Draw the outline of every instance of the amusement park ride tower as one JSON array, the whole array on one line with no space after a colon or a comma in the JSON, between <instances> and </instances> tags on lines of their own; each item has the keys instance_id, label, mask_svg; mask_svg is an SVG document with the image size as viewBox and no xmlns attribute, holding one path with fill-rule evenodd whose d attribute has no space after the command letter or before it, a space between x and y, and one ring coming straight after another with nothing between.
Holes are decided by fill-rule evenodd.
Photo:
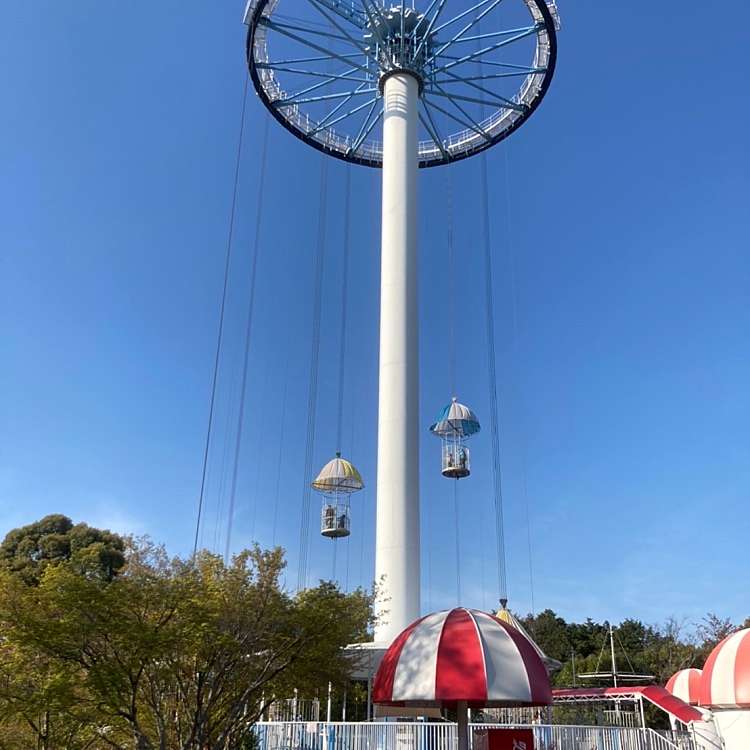
<instances>
[{"instance_id":1,"label":"amusement park ride tower","mask_svg":"<svg viewBox=\"0 0 750 750\"><path fill-rule=\"evenodd\" d=\"M535 0L424 0L424 8L375 0L250 0L246 10L248 67L256 92L275 119L301 140L326 154L349 162L382 169L382 237L376 548L376 580L383 582L387 614L375 632L375 642L387 644L420 614L419 431L418 309L417 304L417 169L448 164L478 153L501 141L524 123L540 103L552 79L555 68L557 15L554 2ZM382 141L372 136L382 118Z\"/></svg>"}]
</instances>

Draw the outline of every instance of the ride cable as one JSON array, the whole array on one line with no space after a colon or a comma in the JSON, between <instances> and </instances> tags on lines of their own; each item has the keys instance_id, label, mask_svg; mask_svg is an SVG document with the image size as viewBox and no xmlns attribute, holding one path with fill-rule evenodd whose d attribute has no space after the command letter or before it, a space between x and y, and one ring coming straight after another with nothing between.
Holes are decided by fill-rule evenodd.
<instances>
[{"instance_id":1,"label":"ride cable","mask_svg":"<svg viewBox=\"0 0 750 750\"><path fill-rule=\"evenodd\" d=\"M518 291L516 267L515 246L513 240L510 184L510 159L509 154L510 144L506 142L504 150L504 166L506 205L506 234L509 250L512 315L512 344L515 363L519 362L518 349L519 334L518 313ZM521 441L521 463L526 526L526 533L530 595L531 614L535 616L535 594L533 560L531 516L528 488L528 440L526 431L522 430ZM519 405L523 408L523 396L520 377L516 366L515 386Z\"/></svg>"},{"instance_id":2,"label":"ride cable","mask_svg":"<svg viewBox=\"0 0 750 750\"><path fill-rule=\"evenodd\" d=\"M284 373L284 386L282 402L280 434L277 462L277 468L275 488L274 505L272 532L272 547L276 547L276 539L280 491L281 472L282 460L282 454L285 432L285 424L287 408L289 376L289 355L287 355Z\"/></svg>"},{"instance_id":3,"label":"ride cable","mask_svg":"<svg viewBox=\"0 0 750 750\"><path fill-rule=\"evenodd\" d=\"M456 347L455 324L455 298L453 228L453 184L451 170L449 166L446 170L447 227L447 262L449 289L449 366L450 388L451 398L456 396ZM456 604L461 605L461 565L460 542L460 520L457 489L458 482L453 482L454 524L455 532L456 582Z\"/></svg>"},{"instance_id":4,"label":"ride cable","mask_svg":"<svg viewBox=\"0 0 750 750\"><path fill-rule=\"evenodd\" d=\"M319 206L318 215L318 231L314 273L314 294L312 319L313 323L311 343L309 386L308 395L308 414L302 499L297 590L301 590L306 587L308 568L311 488L309 479L312 475L313 455L314 451L319 365L320 339L322 299L322 288L326 234L327 197L328 177L328 162L325 154L321 154Z\"/></svg>"},{"instance_id":5,"label":"ride cable","mask_svg":"<svg viewBox=\"0 0 750 750\"><path fill-rule=\"evenodd\" d=\"M342 435L344 396L347 319L348 283L350 244L351 202L351 164L347 163L345 185L344 222L343 255L342 284L340 327L338 389L336 449L338 453L342 453ZM338 538L333 538L332 580L336 580L337 544ZM347 551L348 549L348 536L347 538Z\"/></svg>"},{"instance_id":6,"label":"ride cable","mask_svg":"<svg viewBox=\"0 0 750 750\"><path fill-rule=\"evenodd\" d=\"M202 519L206 482L208 462L213 426L219 366L223 339L229 272L231 260L239 182L249 83L249 74L244 78L239 131L234 173L228 232L225 255L223 282L219 314L219 318L210 395L208 421L204 446L193 553L193 559L196 556Z\"/></svg>"},{"instance_id":7,"label":"ride cable","mask_svg":"<svg viewBox=\"0 0 750 750\"><path fill-rule=\"evenodd\" d=\"M342 275L341 317L340 332L339 362L338 385L338 406L336 443L338 452L342 450L342 427L343 421L344 387L347 322L348 284L350 245L351 205L351 164L347 164L346 171L344 217L343 266Z\"/></svg>"},{"instance_id":8,"label":"ride cable","mask_svg":"<svg viewBox=\"0 0 750 750\"><path fill-rule=\"evenodd\" d=\"M252 250L247 312L244 342L245 340L242 374L240 386L240 400L238 414L228 513L224 555L225 564L229 562L234 515L239 464L243 433L244 413L246 398L248 369L256 286L257 266L259 251L261 223L265 183L269 122L269 116L264 119L263 138L262 142L254 238Z\"/></svg>"},{"instance_id":9,"label":"ride cable","mask_svg":"<svg viewBox=\"0 0 750 750\"><path fill-rule=\"evenodd\" d=\"M502 607L506 606L508 597L503 505L502 472L500 453L499 420L499 409L497 387L494 310L494 302L488 181L486 152L480 153L480 203L482 215L482 233L485 267L487 354L488 358L488 380L490 401L493 483L493 495L496 533L498 586L499 597ZM484 75L484 68L481 56L476 58L476 66L479 77ZM481 116L485 116L485 94L483 90L479 95ZM481 14L477 22L477 34L482 35ZM480 40L476 39L476 47L480 47Z\"/></svg>"},{"instance_id":10,"label":"ride cable","mask_svg":"<svg viewBox=\"0 0 750 750\"><path fill-rule=\"evenodd\" d=\"M508 603L503 508L502 473L500 457L499 412L497 385L495 342L494 303L492 263L486 154L482 152L479 156L480 162L480 200L482 215L482 235L484 250L486 299L486 322L488 361L488 377L490 404L493 482L493 494L495 517L498 571L498 587L501 603Z\"/></svg>"},{"instance_id":11,"label":"ride cable","mask_svg":"<svg viewBox=\"0 0 750 750\"><path fill-rule=\"evenodd\" d=\"M455 293L454 270L453 223L453 189L452 170L448 166L446 173L447 217L447 236L449 292L448 296L449 304L449 366L450 388L451 397L456 396L456 348L455 325Z\"/></svg>"}]
</instances>

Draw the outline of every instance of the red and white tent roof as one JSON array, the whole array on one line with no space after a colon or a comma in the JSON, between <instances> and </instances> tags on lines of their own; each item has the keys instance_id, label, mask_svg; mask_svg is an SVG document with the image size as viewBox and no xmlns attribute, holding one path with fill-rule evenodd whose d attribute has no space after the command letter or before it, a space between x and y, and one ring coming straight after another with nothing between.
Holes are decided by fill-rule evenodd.
<instances>
[{"instance_id":1,"label":"red and white tent roof","mask_svg":"<svg viewBox=\"0 0 750 750\"><path fill-rule=\"evenodd\" d=\"M548 674L537 652L525 637L512 627L489 614L476 610L458 608L431 614L413 623L396 638L384 655L374 681L373 702L382 705L423 707L455 705L459 701L467 701L471 707L529 706L548 705L552 699Z\"/></svg>"},{"instance_id":2,"label":"red and white tent roof","mask_svg":"<svg viewBox=\"0 0 750 750\"><path fill-rule=\"evenodd\" d=\"M669 680L666 685L666 690L673 695L690 705L699 705L700 701L701 678L702 674L701 670L694 668L679 670Z\"/></svg>"},{"instance_id":3,"label":"red and white tent roof","mask_svg":"<svg viewBox=\"0 0 750 750\"><path fill-rule=\"evenodd\" d=\"M703 669L701 685L700 702L702 706L720 708L750 708L750 627L730 635L718 644L709 656Z\"/></svg>"}]
</instances>

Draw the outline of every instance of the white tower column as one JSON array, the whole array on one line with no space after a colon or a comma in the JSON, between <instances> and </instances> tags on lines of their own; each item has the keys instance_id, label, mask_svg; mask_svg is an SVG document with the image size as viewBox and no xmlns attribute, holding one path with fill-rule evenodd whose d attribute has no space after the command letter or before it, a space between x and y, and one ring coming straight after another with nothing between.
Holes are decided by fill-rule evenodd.
<instances>
[{"instance_id":1,"label":"white tower column","mask_svg":"<svg viewBox=\"0 0 750 750\"><path fill-rule=\"evenodd\" d=\"M383 163L382 170L382 230L378 439L376 547L376 581L381 588L381 600L377 609L383 620L375 629L375 642L388 643L420 614L419 455L418 321L417 284L417 109L419 93L417 80L407 72L389 75L384 85Z\"/></svg>"}]
</instances>

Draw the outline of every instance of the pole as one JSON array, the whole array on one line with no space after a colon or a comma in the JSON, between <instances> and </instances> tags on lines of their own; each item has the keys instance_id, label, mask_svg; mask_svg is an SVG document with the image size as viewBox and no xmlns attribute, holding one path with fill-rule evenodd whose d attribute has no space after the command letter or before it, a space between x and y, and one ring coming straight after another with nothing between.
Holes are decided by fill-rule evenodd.
<instances>
[{"instance_id":1,"label":"pole","mask_svg":"<svg viewBox=\"0 0 750 750\"><path fill-rule=\"evenodd\" d=\"M612 670L614 687L617 688L618 687L617 678L617 668L616 663L614 643L613 630L611 623L609 625L609 633L611 654ZM619 709L619 703L618 705L618 711Z\"/></svg>"},{"instance_id":2,"label":"pole","mask_svg":"<svg viewBox=\"0 0 750 750\"><path fill-rule=\"evenodd\" d=\"M368 723L372 718L372 678L368 678L367 685L367 696L366 715Z\"/></svg>"},{"instance_id":3,"label":"pole","mask_svg":"<svg viewBox=\"0 0 750 750\"><path fill-rule=\"evenodd\" d=\"M393 73L384 82L383 164L382 173L382 226L377 496L375 583L382 587L376 611L381 620L375 627L375 642L389 643L420 614L419 501L419 428L417 262L416 209L417 205L417 108L419 92L417 80L409 73Z\"/></svg>"},{"instance_id":4,"label":"pole","mask_svg":"<svg viewBox=\"0 0 750 750\"><path fill-rule=\"evenodd\" d=\"M469 750L469 737L468 714L468 707L466 701L457 701L457 721L458 743L458 750Z\"/></svg>"},{"instance_id":5,"label":"pole","mask_svg":"<svg viewBox=\"0 0 750 750\"><path fill-rule=\"evenodd\" d=\"M639 705L641 724L642 729L646 730L645 714L644 710L643 697L642 695L639 695Z\"/></svg>"}]
</instances>

